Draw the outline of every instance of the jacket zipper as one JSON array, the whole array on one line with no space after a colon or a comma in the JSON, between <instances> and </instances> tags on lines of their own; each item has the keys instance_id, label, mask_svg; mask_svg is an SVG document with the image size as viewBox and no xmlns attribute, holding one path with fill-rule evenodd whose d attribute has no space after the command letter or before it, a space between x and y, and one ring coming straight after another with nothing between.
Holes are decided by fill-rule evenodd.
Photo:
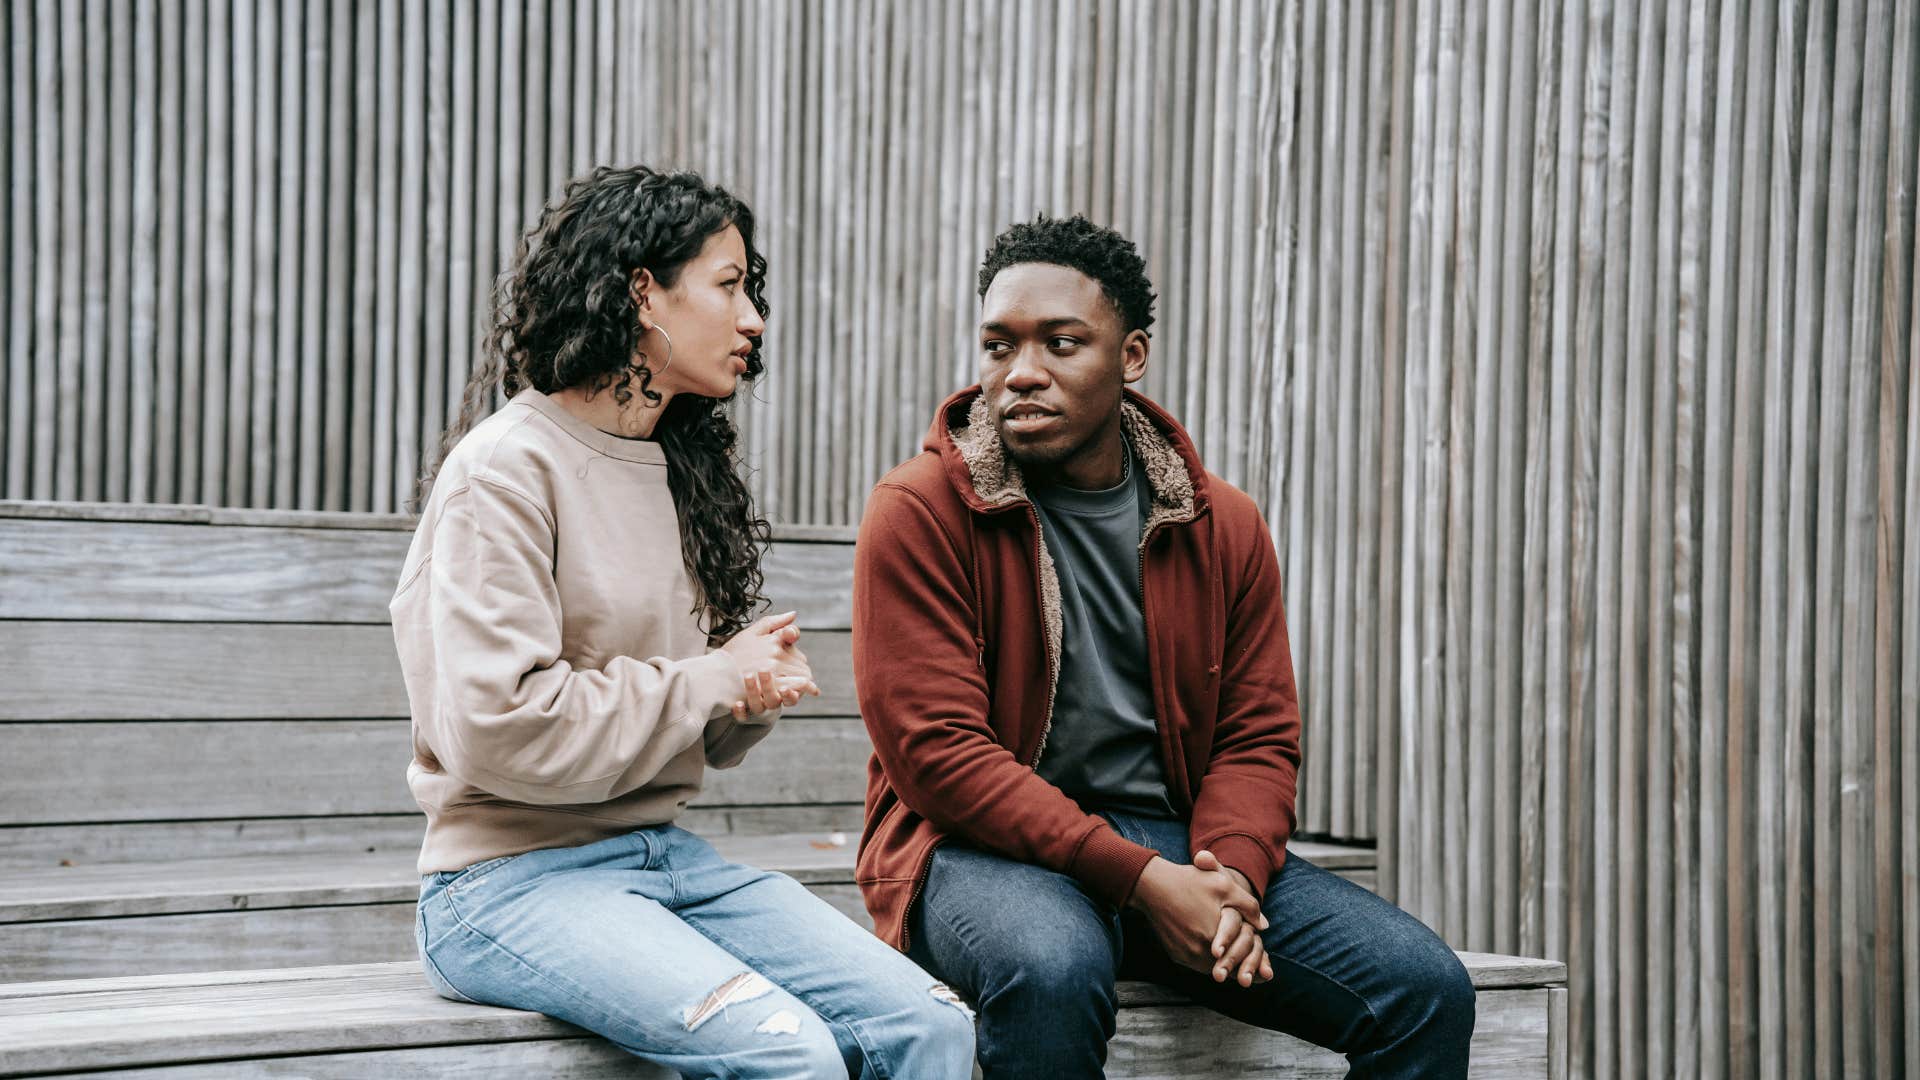
<instances>
[{"instance_id":1,"label":"jacket zipper","mask_svg":"<svg viewBox=\"0 0 1920 1080\"><path fill-rule=\"evenodd\" d=\"M1043 754L1050 732L1057 687L1057 667L1054 653L1055 647L1051 641L1045 641L1043 650L1046 655L1048 674L1048 694L1040 740L1036 749L1027 764L1029 768L1036 768ZM1034 565L1037 586L1043 572L1041 524L1037 510L1032 502L1028 501L1026 506L1034 525ZM1041 594L1043 605L1045 593L1042 587ZM1045 632L1043 611L1043 637ZM1056 578L1056 593L1059 585Z\"/></svg>"}]
</instances>

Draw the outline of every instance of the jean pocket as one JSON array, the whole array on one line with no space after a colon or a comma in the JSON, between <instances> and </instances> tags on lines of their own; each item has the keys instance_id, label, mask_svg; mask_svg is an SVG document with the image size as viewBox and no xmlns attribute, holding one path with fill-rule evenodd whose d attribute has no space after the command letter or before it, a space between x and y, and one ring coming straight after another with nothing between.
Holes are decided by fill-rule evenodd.
<instances>
[{"instance_id":1,"label":"jean pocket","mask_svg":"<svg viewBox=\"0 0 1920 1080\"><path fill-rule=\"evenodd\" d=\"M483 882L491 873L519 856L515 855L507 855L480 861L460 870L436 876L438 887L449 892L458 892Z\"/></svg>"}]
</instances>

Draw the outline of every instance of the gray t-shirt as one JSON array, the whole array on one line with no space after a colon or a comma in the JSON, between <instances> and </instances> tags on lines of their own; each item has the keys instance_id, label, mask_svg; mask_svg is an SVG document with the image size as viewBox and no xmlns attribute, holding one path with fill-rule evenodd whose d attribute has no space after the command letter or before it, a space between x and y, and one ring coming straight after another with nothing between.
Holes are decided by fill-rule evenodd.
<instances>
[{"instance_id":1,"label":"gray t-shirt","mask_svg":"<svg viewBox=\"0 0 1920 1080\"><path fill-rule=\"evenodd\" d=\"M1141 592L1139 546L1152 495L1143 471L1129 449L1129 476L1115 487L1097 491L1036 485L1031 493L1059 579L1063 612L1063 639L1052 725L1037 772L1090 811L1115 810L1168 818L1177 818L1169 794L1152 699Z\"/></svg>"}]
</instances>

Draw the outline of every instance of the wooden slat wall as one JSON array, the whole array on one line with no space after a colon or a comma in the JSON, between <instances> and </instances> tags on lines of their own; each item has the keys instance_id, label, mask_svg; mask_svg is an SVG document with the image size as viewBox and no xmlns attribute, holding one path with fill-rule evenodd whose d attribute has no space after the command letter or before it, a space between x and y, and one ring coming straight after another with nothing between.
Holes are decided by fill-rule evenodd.
<instances>
[{"instance_id":1,"label":"wooden slat wall","mask_svg":"<svg viewBox=\"0 0 1920 1080\"><path fill-rule=\"evenodd\" d=\"M489 283L541 202L566 175L602 158L701 168L755 205L772 268L768 376L738 408L757 495L777 521L851 524L871 481L916 447L934 402L972 377L973 266L994 231L1037 210L1089 213L1139 240L1162 298L1147 391L1182 414L1214 469L1261 500L1280 548L1307 724L1302 828L1381 843L1381 887L1463 946L1570 959L1572 1054L1577 1074L1920 1075L1920 386L1910 359L1920 307L1914 192L1920 168L1920 0L1429 0L1347 5L1229 0L736 0L642 4L519 0L81 3L12 0L5 11L0 298L7 315L0 495L392 511L471 363Z\"/></svg>"}]
</instances>

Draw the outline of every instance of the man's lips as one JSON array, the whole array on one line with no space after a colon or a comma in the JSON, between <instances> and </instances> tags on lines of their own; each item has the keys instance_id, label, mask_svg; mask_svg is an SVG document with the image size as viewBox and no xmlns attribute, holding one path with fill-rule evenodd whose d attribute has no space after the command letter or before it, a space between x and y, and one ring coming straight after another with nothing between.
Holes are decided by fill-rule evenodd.
<instances>
[{"instance_id":1,"label":"man's lips","mask_svg":"<svg viewBox=\"0 0 1920 1080\"><path fill-rule=\"evenodd\" d=\"M1060 418L1060 414L1031 405L1022 405L1009 410L1003 414L1003 425L1016 432L1029 432L1043 428Z\"/></svg>"}]
</instances>

